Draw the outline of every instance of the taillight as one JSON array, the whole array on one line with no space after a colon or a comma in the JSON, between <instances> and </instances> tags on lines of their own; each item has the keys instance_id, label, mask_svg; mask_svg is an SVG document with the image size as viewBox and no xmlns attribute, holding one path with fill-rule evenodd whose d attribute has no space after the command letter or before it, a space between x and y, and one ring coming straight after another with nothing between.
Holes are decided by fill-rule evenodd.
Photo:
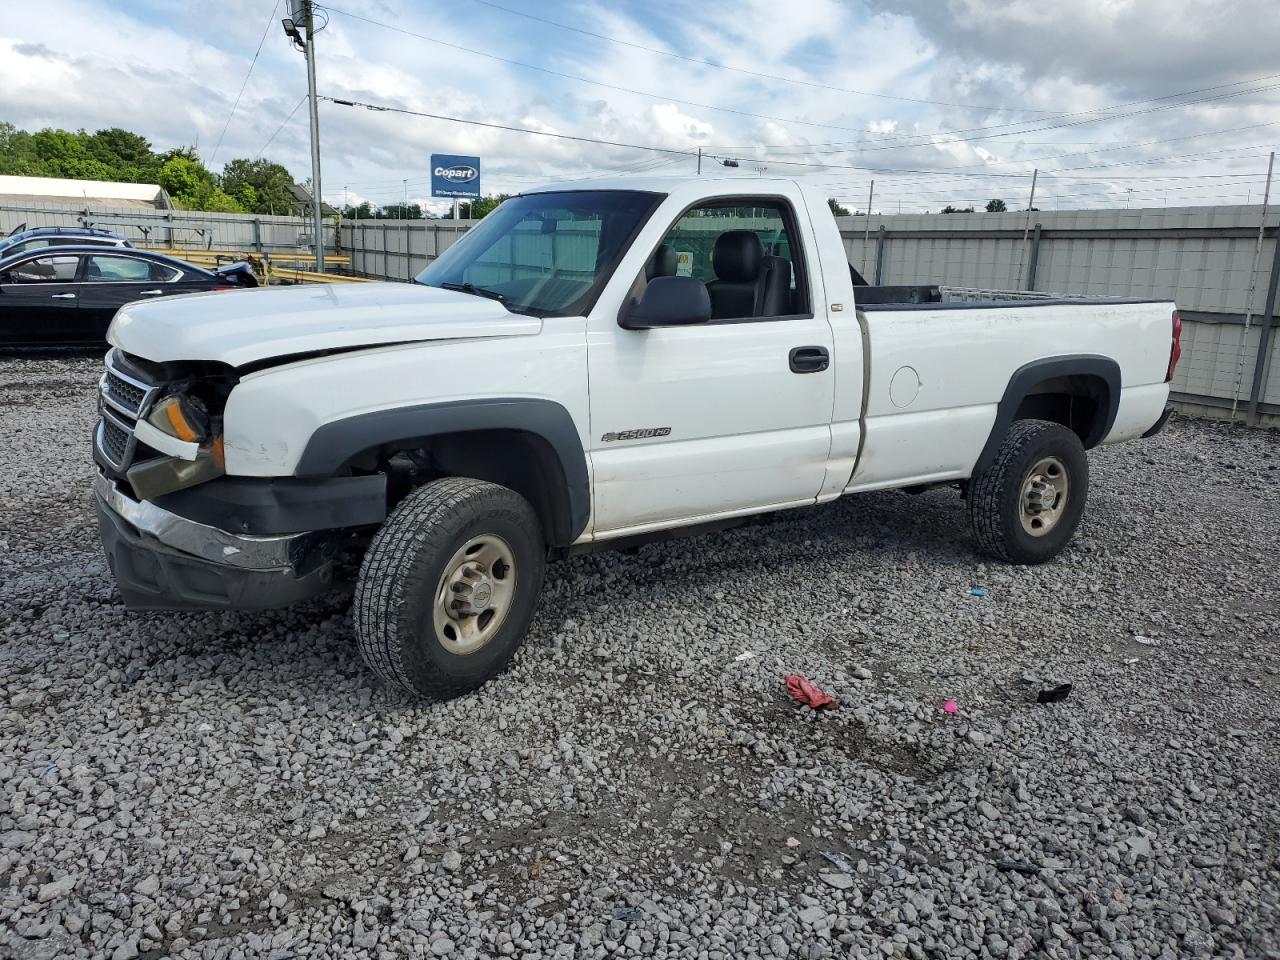
<instances>
[{"instance_id":1,"label":"taillight","mask_svg":"<svg viewBox=\"0 0 1280 960\"><path fill-rule=\"evenodd\" d=\"M1169 360L1165 382L1171 382L1182 352L1181 346L1182 324L1179 312L1175 309L1172 314L1172 339Z\"/></svg>"},{"instance_id":2,"label":"taillight","mask_svg":"<svg viewBox=\"0 0 1280 960\"><path fill-rule=\"evenodd\" d=\"M220 292L234 290L238 288L231 286L218 286L213 288L212 287L212 292Z\"/></svg>"}]
</instances>

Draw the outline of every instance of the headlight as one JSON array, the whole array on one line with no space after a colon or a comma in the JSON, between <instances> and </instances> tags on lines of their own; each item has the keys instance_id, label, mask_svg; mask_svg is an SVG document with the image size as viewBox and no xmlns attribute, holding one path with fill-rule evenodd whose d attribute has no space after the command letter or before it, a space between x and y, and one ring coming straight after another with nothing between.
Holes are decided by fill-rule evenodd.
<instances>
[{"instance_id":1,"label":"headlight","mask_svg":"<svg viewBox=\"0 0 1280 960\"><path fill-rule=\"evenodd\" d=\"M158 402L147 419L156 428L186 442L202 443L210 437L210 418L206 407L199 398L183 395L172 395Z\"/></svg>"},{"instance_id":2,"label":"headlight","mask_svg":"<svg viewBox=\"0 0 1280 960\"><path fill-rule=\"evenodd\" d=\"M221 435L213 436L214 425L205 404L200 398L183 393L170 395L157 403L146 419L135 428L135 433L141 441L166 455L134 464L127 472L127 478L135 493L140 499L148 499L193 486L221 476L225 473L224 441Z\"/></svg>"}]
</instances>

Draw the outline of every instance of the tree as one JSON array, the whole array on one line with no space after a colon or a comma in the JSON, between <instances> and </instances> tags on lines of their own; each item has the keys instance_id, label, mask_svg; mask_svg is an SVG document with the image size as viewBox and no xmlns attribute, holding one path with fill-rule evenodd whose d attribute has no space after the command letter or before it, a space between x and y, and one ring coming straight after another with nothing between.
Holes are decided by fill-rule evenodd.
<instances>
[{"instance_id":1,"label":"tree","mask_svg":"<svg viewBox=\"0 0 1280 960\"><path fill-rule=\"evenodd\" d=\"M1001 199L990 199L985 208L987 212L1007 212L1007 204Z\"/></svg>"},{"instance_id":2,"label":"tree","mask_svg":"<svg viewBox=\"0 0 1280 960\"><path fill-rule=\"evenodd\" d=\"M497 194L487 196L471 201L461 200L459 212L461 218L473 220L481 219L494 210L503 202L509 198L510 194ZM451 207L444 215L444 219L452 219L454 214Z\"/></svg>"},{"instance_id":3,"label":"tree","mask_svg":"<svg viewBox=\"0 0 1280 960\"><path fill-rule=\"evenodd\" d=\"M829 208L834 216L849 216L851 212L834 198L828 198L827 201Z\"/></svg>"},{"instance_id":4,"label":"tree","mask_svg":"<svg viewBox=\"0 0 1280 960\"><path fill-rule=\"evenodd\" d=\"M159 183L181 208L233 212L268 212L273 203L278 210L288 209L293 202L283 187L292 181L285 168L266 159L231 161L220 178L206 168L194 147L178 147L158 153L144 136L121 128L102 129L93 133L47 128L32 133L18 129L10 123L0 121L0 174L24 176L59 177L84 180Z\"/></svg>"},{"instance_id":5,"label":"tree","mask_svg":"<svg viewBox=\"0 0 1280 960\"><path fill-rule=\"evenodd\" d=\"M343 208L342 215L343 219L373 219L377 217L377 213L368 201L365 201L356 206L348 204Z\"/></svg>"},{"instance_id":6,"label":"tree","mask_svg":"<svg viewBox=\"0 0 1280 960\"><path fill-rule=\"evenodd\" d=\"M403 203L384 205L376 216L383 219L397 219L412 220L425 219L420 204L413 203L406 206Z\"/></svg>"},{"instance_id":7,"label":"tree","mask_svg":"<svg viewBox=\"0 0 1280 960\"><path fill-rule=\"evenodd\" d=\"M170 151L172 155L160 168L158 180L160 186L166 190L179 208L220 212L242 212L246 209L234 198L222 190L213 174L186 150Z\"/></svg>"},{"instance_id":8,"label":"tree","mask_svg":"<svg viewBox=\"0 0 1280 960\"><path fill-rule=\"evenodd\" d=\"M229 161L224 167L220 182L223 191L235 199L245 210L261 214L287 210L294 201L287 188L294 182L292 176L283 165L261 158L252 160L240 158Z\"/></svg>"},{"instance_id":9,"label":"tree","mask_svg":"<svg viewBox=\"0 0 1280 960\"><path fill-rule=\"evenodd\" d=\"M950 205L948 205L940 211L942 214L965 213L970 213L975 212L973 207L960 208Z\"/></svg>"}]
</instances>

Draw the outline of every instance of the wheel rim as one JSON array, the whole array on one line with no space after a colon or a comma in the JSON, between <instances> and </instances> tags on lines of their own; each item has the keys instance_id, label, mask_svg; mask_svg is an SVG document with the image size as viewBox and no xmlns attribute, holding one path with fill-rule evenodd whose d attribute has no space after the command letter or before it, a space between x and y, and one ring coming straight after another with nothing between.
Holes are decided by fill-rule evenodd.
<instances>
[{"instance_id":1,"label":"wheel rim","mask_svg":"<svg viewBox=\"0 0 1280 960\"><path fill-rule=\"evenodd\" d=\"M1025 532L1034 537L1045 536L1055 528L1063 516L1068 499L1070 485L1068 473L1062 461L1056 457L1045 457L1036 463L1028 473L1023 483L1019 506L1021 524Z\"/></svg>"},{"instance_id":2,"label":"wheel rim","mask_svg":"<svg viewBox=\"0 0 1280 960\"><path fill-rule=\"evenodd\" d=\"M508 543L499 536L487 534L468 539L454 554L445 566L439 582L433 607L435 631L440 642L451 654L464 655L472 653L489 643L500 629L511 609L516 587L516 568L513 551Z\"/></svg>"}]
</instances>

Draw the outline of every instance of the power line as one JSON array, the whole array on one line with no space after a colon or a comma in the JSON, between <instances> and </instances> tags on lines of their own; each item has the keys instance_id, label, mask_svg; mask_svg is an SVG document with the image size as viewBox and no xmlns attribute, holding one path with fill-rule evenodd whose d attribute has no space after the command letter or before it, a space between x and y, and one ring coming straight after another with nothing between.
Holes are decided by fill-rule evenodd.
<instances>
[{"instance_id":1,"label":"power line","mask_svg":"<svg viewBox=\"0 0 1280 960\"><path fill-rule=\"evenodd\" d=\"M265 151L289 122L290 122L297 111L307 99L307 95L304 94L299 100L263 146L254 156L254 160L260 158Z\"/></svg>"},{"instance_id":2,"label":"power line","mask_svg":"<svg viewBox=\"0 0 1280 960\"><path fill-rule=\"evenodd\" d=\"M1242 86L1280 77L1276 74L1247 80L1237 81L1104 107L1053 116L1035 121L1022 121L1006 124L984 126L942 133L913 134L901 139L924 141L912 144L879 142L867 150L901 149L907 146L920 146L936 142L933 138L967 132L985 131L976 136L956 137L945 142L969 142L1067 128L1092 123L1108 122L1170 109L1277 89L1280 84L1225 93L1123 113L1113 112L1124 107L1147 103L1155 104L1196 94ZM849 130L856 128L760 114L638 90L557 71L455 44L336 8L329 7L331 11L340 15L448 48L546 74L635 95L786 124L792 123ZM1050 120L1064 120L1071 117L1087 118L1067 123L1050 123L1037 127L1001 133L988 132ZM768 158L721 157L725 159L761 163L771 162ZM772 160L790 166L800 165L796 161ZM877 143L873 139L848 143ZM531 132L521 128L519 132Z\"/></svg>"},{"instance_id":3,"label":"power line","mask_svg":"<svg viewBox=\"0 0 1280 960\"><path fill-rule=\"evenodd\" d=\"M386 105L323 96L318 99L345 106L464 124L556 139L645 151L674 156L693 157L697 154L691 151L538 130L510 125L474 120ZM971 172L882 167L762 158L734 158L705 153L705 157L717 160L734 159L768 165L773 164L823 170L857 170L875 174L914 175L954 179L1025 180L1028 173L1005 173ZM1139 176L1135 177L1057 177L1064 182L1110 181L1120 179L1194 179L1244 177L1250 174L1208 174L1162 177Z\"/></svg>"},{"instance_id":4,"label":"power line","mask_svg":"<svg viewBox=\"0 0 1280 960\"><path fill-rule=\"evenodd\" d=\"M275 20L275 14L279 4L279 0L273 0L273 4L261 38L231 109L210 157L209 167L212 168L230 123L234 116L264 44L268 33Z\"/></svg>"},{"instance_id":5,"label":"power line","mask_svg":"<svg viewBox=\"0 0 1280 960\"><path fill-rule=\"evenodd\" d=\"M1042 114L1051 114L1058 111L1016 108L1000 105L980 105L892 95L843 87L752 70L719 63L629 41L577 27L506 6L487 0L473 0L473 2L507 13L585 36L702 66L723 70L767 80L789 83L807 87L855 95L900 102L953 107L967 109Z\"/></svg>"},{"instance_id":6,"label":"power line","mask_svg":"<svg viewBox=\"0 0 1280 960\"><path fill-rule=\"evenodd\" d=\"M359 101L323 96L318 99L349 107L356 107L378 112L387 112L459 123L487 128L580 142L660 153L694 157L695 152L581 136L555 133L527 128L418 111L386 105L377 105Z\"/></svg>"},{"instance_id":7,"label":"power line","mask_svg":"<svg viewBox=\"0 0 1280 960\"><path fill-rule=\"evenodd\" d=\"M975 132L999 130L1076 117L1087 117L1148 103L1157 103L1219 90L1280 79L1279 73L1174 93L1154 98L1147 98L1081 111L1059 114L1038 120L1020 121L949 130L879 137L870 137L852 141L837 141L813 144L755 144L745 148L722 147L721 150L750 149L768 149L797 150L820 154L818 147L830 147L832 153L849 152L849 148L870 144L879 145L867 149L890 149L925 146L938 142L935 138ZM962 142L1008 136L1015 136L1081 125L1092 122L1103 122L1154 112L1277 89L1280 84L1273 85L1177 103L1170 103L1158 108L1118 114L1070 124L1054 124L985 137L958 138L942 142Z\"/></svg>"},{"instance_id":8,"label":"power line","mask_svg":"<svg viewBox=\"0 0 1280 960\"><path fill-rule=\"evenodd\" d=\"M819 128L858 132L860 128L757 113L627 87L535 65L442 40L330 6L329 11L345 17L465 53L548 75L628 94L646 97L657 101L676 103L692 107L785 124L796 124Z\"/></svg>"}]
</instances>

